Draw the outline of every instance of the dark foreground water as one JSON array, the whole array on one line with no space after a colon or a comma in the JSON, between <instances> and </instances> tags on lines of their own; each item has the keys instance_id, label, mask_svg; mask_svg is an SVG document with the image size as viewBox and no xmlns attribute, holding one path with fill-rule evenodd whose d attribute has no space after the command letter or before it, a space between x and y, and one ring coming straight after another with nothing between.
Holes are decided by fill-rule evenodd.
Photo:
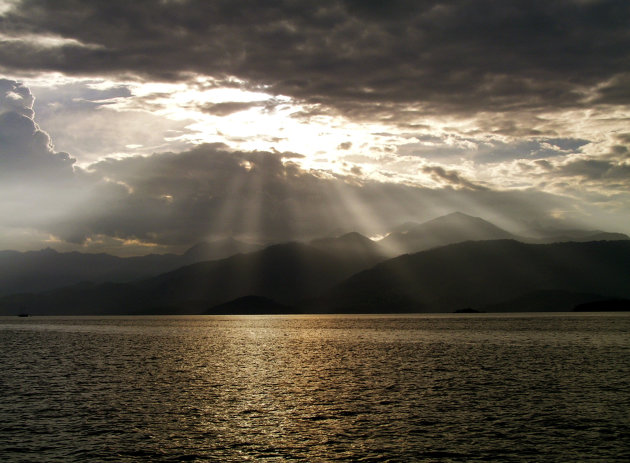
<instances>
[{"instance_id":1,"label":"dark foreground water","mask_svg":"<svg viewBox=\"0 0 630 463\"><path fill-rule=\"evenodd\" d=\"M86 461L556 461L630 461L630 316L625 314L511 315L380 317L337 316L36 318L0 318L0 458L3 462Z\"/></svg>"}]
</instances>

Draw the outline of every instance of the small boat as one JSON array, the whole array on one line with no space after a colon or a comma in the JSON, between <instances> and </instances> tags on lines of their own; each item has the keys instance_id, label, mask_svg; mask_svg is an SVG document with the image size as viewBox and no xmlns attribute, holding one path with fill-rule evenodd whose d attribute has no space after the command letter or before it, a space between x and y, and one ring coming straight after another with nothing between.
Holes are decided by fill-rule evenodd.
<instances>
[{"instance_id":1,"label":"small boat","mask_svg":"<svg viewBox=\"0 0 630 463\"><path fill-rule=\"evenodd\" d=\"M19 312L18 317L29 317L29 314L27 313L20 313Z\"/></svg>"}]
</instances>

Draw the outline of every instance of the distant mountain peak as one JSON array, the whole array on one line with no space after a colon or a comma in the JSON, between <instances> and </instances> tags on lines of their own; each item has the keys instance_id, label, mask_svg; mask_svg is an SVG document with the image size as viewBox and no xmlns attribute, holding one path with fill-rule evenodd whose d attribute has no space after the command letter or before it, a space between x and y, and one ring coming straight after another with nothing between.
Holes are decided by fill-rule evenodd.
<instances>
[{"instance_id":1,"label":"distant mountain peak","mask_svg":"<svg viewBox=\"0 0 630 463\"><path fill-rule=\"evenodd\" d=\"M401 226L384 238L380 243L386 247L391 254L411 253L431 248L469 240L513 239L514 235L481 218L472 216L457 211L410 227Z\"/></svg>"},{"instance_id":2,"label":"distant mountain peak","mask_svg":"<svg viewBox=\"0 0 630 463\"><path fill-rule=\"evenodd\" d=\"M357 232L351 232L344 234L337 238L342 241L369 243L374 241L371 240L371 239Z\"/></svg>"},{"instance_id":3,"label":"distant mountain peak","mask_svg":"<svg viewBox=\"0 0 630 463\"><path fill-rule=\"evenodd\" d=\"M473 218L478 219L479 217L468 215L470 214L466 214L459 211L457 211L450 213L443 216L442 215L443 218L450 217L458 217Z\"/></svg>"},{"instance_id":4,"label":"distant mountain peak","mask_svg":"<svg viewBox=\"0 0 630 463\"><path fill-rule=\"evenodd\" d=\"M491 223L481 218L476 216L472 216L458 211L456 211L433 219L422 224L421 225L432 222L449 221L457 220L458 221L480 222Z\"/></svg>"}]
</instances>

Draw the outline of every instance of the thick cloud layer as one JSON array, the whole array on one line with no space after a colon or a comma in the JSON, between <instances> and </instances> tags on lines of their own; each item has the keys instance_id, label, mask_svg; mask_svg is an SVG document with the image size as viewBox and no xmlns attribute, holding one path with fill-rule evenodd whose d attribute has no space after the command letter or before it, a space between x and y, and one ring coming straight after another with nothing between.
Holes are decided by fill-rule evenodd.
<instances>
[{"instance_id":1,"label":"thick cloud layer","mask_svg":"<svg viewBox=\"0 0 630 463\"><path fill-rule=\"evenodd\" d=\"M50 231L68 241L82 242L93 236L104 235L171 245L190 244L200 240L223 236L240 236L262 242L301 239L355 230L368 234L382 233L405 220L426 219L458 209L496 217L496 211L514 211L513 215L501 213L503 221L523 224L548 217L553 208L565 208L569 205L562 198L530 192L525 194L493 192L476 187L472 190L414 188L401 185L373 182L358 183L346 179L302 170L281 154L264 152L233 152L220 145L205 145L183 153L163 153L152 156L105 160L91 166L88 175L94 179L89 200L48 224ZM457 183L466 182L452 172L441 172L436 168L437 175L454 177ZM543 197L545 206L541 207L540 202Z\"/></svg>"},{"instance_id":2,"label":"thick cloud layer","mask_svg":"<svg viewBox=\"0 0 630 463\"><path fill-rule=\"evenodd\" d=\"M404 117L399 104L416 106L426 112L509 111L583 106L595 103L627 104L630 98L628 79L630 39L627 29L630 18L630 3L624 0L522 0L505 2L496 0L396 1L331 0L254 2L243 0L122 1L56 1L22 0L0 20L0 31L6 39L0 50L0 62L7 71L54 70L70 74L135 74L157 79L182 79L189 73L242 78L252 85L265 85L268 92L290 96L337 109L356 116Z\"/></svg>"},{"instance_id":3,"label":"thick cloud layer","mask_svg":"<svg viewBox=\"0 0 630 463\"><path fill-rule=\"evenodd\" d=\"M34 99L28 88L14 81L4 79L0 79L0 179L6 182L11 181L27 182L35 177L53 181L58 178L71 175L74 161L67 153L54 152L50 138L33 120L34 114L32 110Z\"/></svg>"}]
</instances>

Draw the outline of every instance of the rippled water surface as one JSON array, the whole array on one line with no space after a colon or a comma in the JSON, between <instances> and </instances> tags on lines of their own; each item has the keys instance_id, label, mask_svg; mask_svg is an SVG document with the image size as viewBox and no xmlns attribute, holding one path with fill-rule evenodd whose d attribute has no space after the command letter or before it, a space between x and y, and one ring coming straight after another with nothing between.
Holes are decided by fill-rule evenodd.
<instances>
[{"instance_id":1,"label":"rippled water surface","mask_svg":"<svg viewBox=\"0 0 630 463\"><path fill-rule=\"evenodd\" d=\"M336 316L36 318L0 318L0 459L4 461L312 461L630 461L630 316L626 314L519 315L376 317Z\"/></svg>"}]
</instances>

